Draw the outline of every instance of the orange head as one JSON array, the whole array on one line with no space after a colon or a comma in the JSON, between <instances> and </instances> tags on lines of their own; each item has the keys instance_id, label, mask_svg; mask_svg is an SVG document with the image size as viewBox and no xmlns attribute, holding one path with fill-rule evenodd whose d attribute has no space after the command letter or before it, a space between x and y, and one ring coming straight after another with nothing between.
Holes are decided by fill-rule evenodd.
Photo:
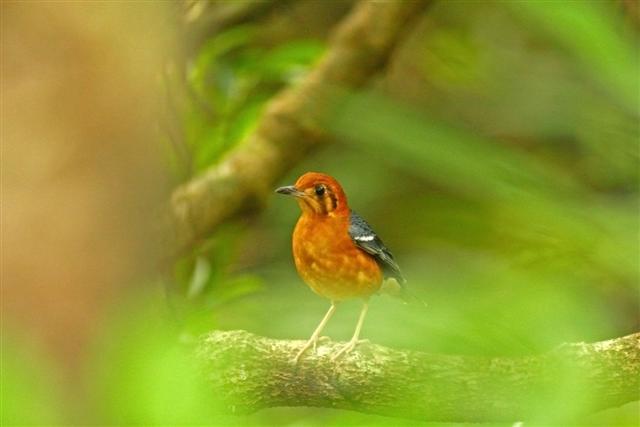
<instances>
[{"instance_id":1,"label":"orange head","mask_svg":"<svg viewBox=\"0 0 640 427\"><path fill-rule=\"evenodd\" d=\"M293 186L289 186L281 187L275 190L277 193L294 196L297 200L304 214L337 216L335 215L348 215L350 211L347 204L347 198L341 186L335 179L328 175L316 172L308 172L301 176Z\"/></svg>"}]
</instances>

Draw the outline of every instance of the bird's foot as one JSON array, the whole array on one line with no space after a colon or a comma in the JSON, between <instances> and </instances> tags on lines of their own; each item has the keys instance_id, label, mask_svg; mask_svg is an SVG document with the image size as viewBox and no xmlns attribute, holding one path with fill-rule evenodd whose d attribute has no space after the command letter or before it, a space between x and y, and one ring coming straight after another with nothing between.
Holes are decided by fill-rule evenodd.
<instances>
[{"instance_id":1,"label":"bird's foot","mask_svg":"<svg viewBox=\"0 0 640 427\"><path fill-rule=\"evenodd\" d=\"M362 340L354 340L352 339L338 350L337 352L332 355L331 359L332 361L336 361L339 357L350 352L359 344L363 343L367 343L370 341L366 339Z\"/></svg>"},{"instance_id":2,"label":"bird's foot","mask_svg":"<svg viewBox=\"0 0 640 427\"><path fill-rule=\"evenodd\" d=\"M312 345L313 347L313 353L316 354L317 354L317 347L318 343L322 343L324 341L330 341L330 337L326 336L321 336L314 340Z\"/></svg>"},{"instance_id":3,"label":"bird's foot","mask_svg":"<svg viewBox=\"0 0 640 427\"><path fill-rule=\"evenodd\" d=\"M317 352L317 345L320 340L320 342L330 340L330 338L326 336L318 337L313 335L299 351L296 355L293 360L296 365L301 357L311 346L315 355Z\"/></svg>"},{"instance_id":4,"label":"bird's foot","mask_svg":"<svg viewBox=\"0 0 640 427\"><path fill-rule=\"evenodd\" d=\"M293 359L293 363L296 364L298 363L300 358L306 351L311 345L310 346L309 341L296 355Z\"/></svg>"},{"instance_id":5,"label":"bird's foot","mask_svg":"<svg viewBox=\"0 0 640 427\"><path fill-rule=\"evenodd\" d=\"M313 339L308 340L304 346L300 349L296 355L293 360L294 364L298 363L301 356L312 346L314 347L314 351L315 351L316 339L312 338Z\"/></svg>"}]
</instances>

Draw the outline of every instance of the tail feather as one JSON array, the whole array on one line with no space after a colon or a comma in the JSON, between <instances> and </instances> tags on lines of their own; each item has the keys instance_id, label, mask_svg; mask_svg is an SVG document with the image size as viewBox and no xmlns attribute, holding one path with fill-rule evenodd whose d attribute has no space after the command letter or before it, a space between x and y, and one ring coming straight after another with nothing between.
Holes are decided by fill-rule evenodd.
<instances>
[{"instance_id":1,"label":"tail feather","mask_svg":"<svg viewBox=\"0 0 640 427\"><path fill-rule=\"evenodd\" d=\"M426 307L428 304L421 299L412 292L408 290L406 286L401 285L395 277L385 278L382 284L380 291L380 293L386 294L395 297L402 299L404 303L409 304L418 304Z\"/></svg>"}]
</instances>

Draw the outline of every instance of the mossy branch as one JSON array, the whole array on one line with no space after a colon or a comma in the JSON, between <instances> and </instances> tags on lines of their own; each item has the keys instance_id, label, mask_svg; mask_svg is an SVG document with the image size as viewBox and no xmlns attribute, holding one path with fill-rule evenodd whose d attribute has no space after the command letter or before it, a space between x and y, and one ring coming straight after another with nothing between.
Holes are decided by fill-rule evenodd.
<instances>
[{"instance_id":1,"label":"mossy branch","mask_svg":"<svg viewBox=\"0 0 640 427\"><path fill-rule=\"evenodd\" d=\"M214 331L200 338L197 353L213 392L223 401L223 407L231 412L246 413L265 408L283 406L308 406L347 409L367 413L429 421L464 422L539 420L543 416L570 418L640 399L640 333L601 342L564 344L545 354L522 357L484 357L432 354L413 351L403 351L366 343L334 363L329 356L340 343L323 341L314 355L311 351L296 365L291 361L304 341L278 340L257 336L244 331Z\"/></svg>"}]
</instances>

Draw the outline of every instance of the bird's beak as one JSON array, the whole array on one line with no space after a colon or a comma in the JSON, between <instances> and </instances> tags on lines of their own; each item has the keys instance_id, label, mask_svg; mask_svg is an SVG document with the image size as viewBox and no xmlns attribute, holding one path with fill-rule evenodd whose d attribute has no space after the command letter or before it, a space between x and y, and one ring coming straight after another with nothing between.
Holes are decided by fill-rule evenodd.
<instances>
[{"instance_id":1,"label":"bird's beak","mask_svg":"<svg viewBox=\"0 0 640 427\"><path fill-rule=\"evenodd\" d=\"M275 192L280 194L293 196L296 197L301 197L305 196L305 193L299 190L294 186L284 186L276 189Z\"/></svg>"}]
</instances>

